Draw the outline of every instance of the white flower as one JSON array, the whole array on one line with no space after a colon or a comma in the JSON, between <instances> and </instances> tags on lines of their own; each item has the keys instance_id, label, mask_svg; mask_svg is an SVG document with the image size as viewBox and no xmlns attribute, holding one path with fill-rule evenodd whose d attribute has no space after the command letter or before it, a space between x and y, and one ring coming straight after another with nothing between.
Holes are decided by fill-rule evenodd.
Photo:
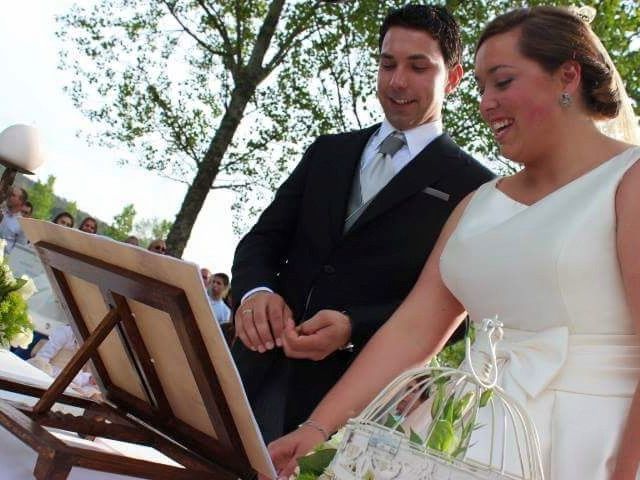
<instances>
[{"instance_id":1,"label":"white flower","mask_svg":"<svg viewBox=\"0 0 640 480\"><path fill-rule=\"evenodd\" d=\"M10 345L15 348L18 347L26 350L33 340L33 331L29 330L27 332L23 331L15 335L10 341Z\"/></svg>"},{"instance_id":2,"label":"white flower","mask_svg":"<svg viewBox=\"0 0 640 480\"><path fill-rule=\"evenodd\" d=\"M5 278L8 285L13 284L15 281L12 270L11 269L8 264L4 263L2 264L2 268L4 271Z\"/></svg>"},{"instance_id":3,"label":"white flower","mask_svg":"<svg viewBox=\"0 0 640 480\"><path fill-rule=\"evenodd\" d=\"M37 292L37 289L35 284L31 278L25 275L22 275L21 279L26 280L26 282L18 291L25 301L29 299L33 294Z\"/></svg>"},{"instance_id":4,"label":"white flower","mask_svg":"<svg viewBox=\"0 0 640 480\"><path fill-rule=\"evenodd\" d=\"M6 244L6 240L2 239L0 239L0 262L3 262L4 260L4 255Z\"/></svg>"}]
</instances>

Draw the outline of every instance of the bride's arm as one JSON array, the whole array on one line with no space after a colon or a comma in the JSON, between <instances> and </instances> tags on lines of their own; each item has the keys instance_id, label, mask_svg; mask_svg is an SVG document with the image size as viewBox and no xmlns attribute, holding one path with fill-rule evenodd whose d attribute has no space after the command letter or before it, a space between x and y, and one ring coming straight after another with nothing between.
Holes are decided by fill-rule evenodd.
<instances>
[{"instance_id":1,"label":"bride's arm","mask_svg":"<svg viewBox=\"0 0 640 480\"><path fill-rule=\"evenodd\" d=\"M620 184L616 197L617 228L616 232L618 257L626 293L626 297L635 323L636 334L640 336L640 194L640 159L626 174ZM634 395L619 450L613 480L635 480L640 460L640 403L640 383Z\"/></svg>"},{"instance_id":2,"label":"bride's arm","mask_svg":"<svg viewBox=\"0 0 640 480\"><path fill-rule=\"evenodd\" d=\"M291 474L296 463L296 458L307 453L311 448L323 441L322 429L329 433L340 428L348 419L357 415L375 396L382 388L398 375L407 369L424 363L441 349L464 317L464 309L444 285L440 275L439 262L444 246L455 227L470 198L468 195L455 209L447 221L416 283L406 299L386 323L372 338L341 379L324 398L310 416L311 423L270 444L269 450L277 470L282 477Z\"/></svg>"}]
</instances>

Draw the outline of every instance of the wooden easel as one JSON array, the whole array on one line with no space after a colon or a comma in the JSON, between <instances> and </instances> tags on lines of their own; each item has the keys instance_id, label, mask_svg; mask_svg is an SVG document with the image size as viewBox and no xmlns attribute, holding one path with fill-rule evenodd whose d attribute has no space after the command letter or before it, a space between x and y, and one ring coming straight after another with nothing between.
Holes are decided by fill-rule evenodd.
<instances>
[{"instance_id":1,"label":"wooden easel","mask_svg":"<svg viewBox=\"0 0 640 480\"><path fill-rule=\"evenodd\" d=\"M69 317L78 339L84 339L79 349L61 373L46 390L0 380L0 388L40 398L32 407L0 399L0 424L38 453L34 474L37 480L65 480L73 466L152 479L254 479L256 474L250 463L185 291L172 285L91 257L40 240L35 246L55 291ZM175 396L169 399L158 370L160 351L154 359L149 352L147 343L149 332L141 332L130 302L137 302L168 314L191 371L184 375L192 375L215 436L178 418ZM81 435L107 438L150 446L174 460L183 468L68 445L49 432L45 427L61 429ZM135 394L112 379L115 370L104 360L106 353L105 339L109 338L124 350L144 394ZM101 404L64 395L64 391L88 360L92 360L95 376L107 402ZM107 313L98 321L85 318L70 282L71 277L76 282L87 282L98 287ZM57 403L64 403L86 409L84 416L57 413L51 408Z\"/></svg>"}]
</instances>

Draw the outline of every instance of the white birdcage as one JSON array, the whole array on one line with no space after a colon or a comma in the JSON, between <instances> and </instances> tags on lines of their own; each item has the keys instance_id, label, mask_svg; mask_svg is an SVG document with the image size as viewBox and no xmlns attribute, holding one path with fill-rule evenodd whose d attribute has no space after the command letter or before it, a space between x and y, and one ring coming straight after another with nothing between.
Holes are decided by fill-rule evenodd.
<instances>
[{"instance_id":1,"label":"white birdcage","mask_svg":"<svg viewBox=\"0 0 640 480\"><path fill-rule=\"evenodd\" d=\"M465 361L459 369L426 367L408 371L394 381L356 418L349 421L344 430L342 440L335 456L322 478L338 480L463 480L479 479L544 480L539 442L534 424L522 406L503 392L497 384L498 374L494 345L502 338L502 324L495 319L484 321L477 333L473 348L467 338Z\"/></svg>"}]
</instances>

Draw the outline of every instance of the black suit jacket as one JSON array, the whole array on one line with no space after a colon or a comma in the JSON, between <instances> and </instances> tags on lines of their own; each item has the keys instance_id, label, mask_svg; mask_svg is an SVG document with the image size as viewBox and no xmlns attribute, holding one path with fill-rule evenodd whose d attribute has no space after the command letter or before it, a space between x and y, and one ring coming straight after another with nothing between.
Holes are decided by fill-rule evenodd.
<instances>
[{"instance_id":1,"label":"black suit jacket","mask_svg":"<svg viewBox=\"0 0 640 480\"><path fill-rule=\"evenodd\" d=\"M470 192L494 176L491 172L464 152L445 134L434 140L384 187L349 231L344 233L346 211L355 173L368 139L378 129L377 125L361 131L319 137L307 150L302 160L277 192L275 198L237 248L232 271L232 291L238 301L249 289L265 285L284 297L298 324L324 308L348 312L353 322L352 341L356 348L355 353L338 351L320 362L287 359L279 348L263 354L250 351L237 341L233 348L233 353L258 422L267 442L294 428L306 418L328 390L336 383L356 354L401 303L415 282L446 220L456 204ZM450 194L448 201L425 193L426 186Z\"/></svg>"}]
</instances>

